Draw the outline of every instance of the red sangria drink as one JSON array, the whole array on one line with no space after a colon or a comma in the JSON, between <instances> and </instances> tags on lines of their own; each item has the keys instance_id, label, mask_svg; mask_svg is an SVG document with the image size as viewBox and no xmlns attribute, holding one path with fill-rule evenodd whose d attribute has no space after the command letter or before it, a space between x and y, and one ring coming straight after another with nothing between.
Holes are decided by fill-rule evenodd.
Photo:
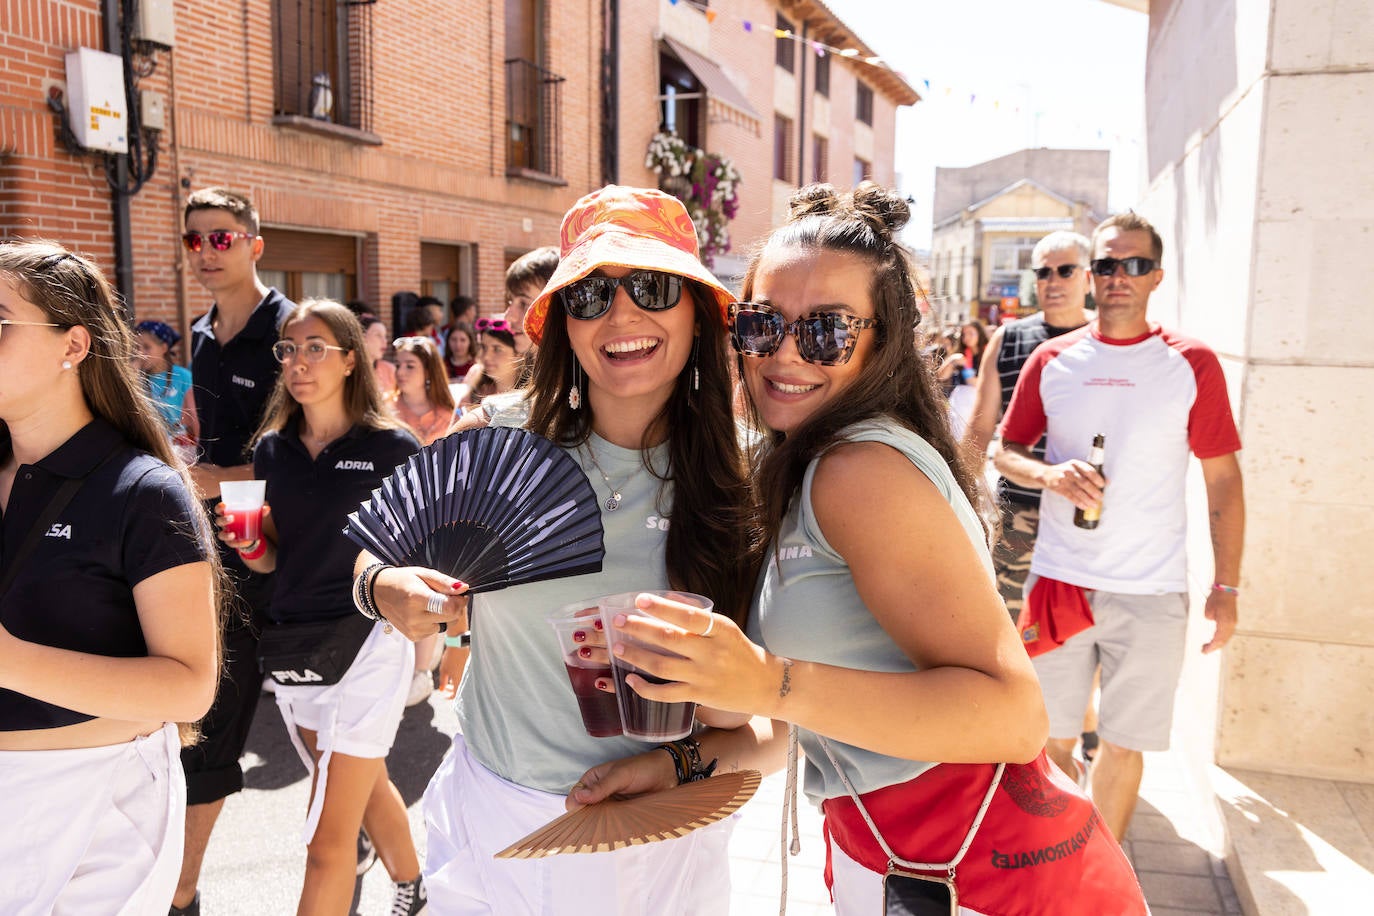
<instances>
[{"instance_id":1,"label":"red sangria drink","mask_svg":"<svg viewBox=\"0 0 1374 916\"><path fill-rule=\"evenodd\" d=\"M580 660L574 657L565 659L565 665L586 731L592 737L611 737L622 735L620 715L615 695L598 689L595 682L601 678L612 679L611 666L580 667Z\"/></svg>"},{"instance_id":2,"label":"red sangria drink","mask_svg":"<svg viewBox=\"0 0 1374 916\"><path fill-rule=\"evenodd\" d=\"M556 636L563 660L586 732L592 737L614 737L622 734L621 720L615 694L597 689L596 683L600 678L609 683L613 676L603 633L598 627L599 619L595 601L567 605L552 613L547 618Z\"/></svg>"},{"instance_id":3,"label":"red sangria drink","mask_svg":"<svg viewBox=\"0 0 1374 916\"><path fill-rule=\"evenodd\" d=\"M231 517L224 529L235 539L252 541L261 538L261 524L265 495L265 480L249 480L247 481L226 481L221 484L221 500L225 507L225 515Z\"/></svg>"},{"instance_id":4,"label":"red sangria drink","mask_svg":"<svg viewBox=\"0 0 1374 916\"><path fill-rule=\"evenodd\" d=\"M649 683L660 684L668 682L628 663L617 657L610 656L617 700L623 732L627 737L653 742L671 741L687 737L693 730L696 704L691 702L665 702L647 699L636 692L625 680L627 674L635 673ZM628 631L614 626L615 619L620 616L656 619L651 611L639 608L636 602L641 595L648 595L655 599L689 605L710 612L714 606L711 600L702 596L678 591L640 591L608 596L598 599L605 637L611 644L620 643L635 646L663 655L673 654L656 646L639 640Z\"/></svg>"}]
</instances>

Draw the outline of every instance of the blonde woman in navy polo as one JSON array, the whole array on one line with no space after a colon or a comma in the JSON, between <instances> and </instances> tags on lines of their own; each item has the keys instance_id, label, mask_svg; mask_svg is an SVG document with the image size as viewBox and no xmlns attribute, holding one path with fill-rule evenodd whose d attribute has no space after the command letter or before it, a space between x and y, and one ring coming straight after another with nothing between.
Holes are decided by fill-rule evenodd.
<instances>
[{"instance_id":1,"label":"blonde woman in navy polo","mask_svg":"<svg viewBox=\"0 0 1374 916\"><path fill-rule=\"evenodd\" d=\"M255 572L276 572L268 628L356 619L350 595L350 573L356 550L342 533L347 517L393 469L418 448L418 441L388 413L377 388L358 319L340 303L319 299L304 302L287 317L273 351L283 366L254 449L254 476L265 481L267 502L261 540L241 541L222 530L220 536ZM414 660L411 642L380 622L370 630L347 671L332 685L277 685L275 696L292 741L315 782L303 837L309 849L299 909L301 913L348 913L356 880L356 840L363 821L396 886L393 913L402 916L424 912L424 892L405 808L384 764L400 721ZM221 503L219 524L229 520Z\"/></svg>"},{"instance_id":2,"label":"blonde woman in navy polo","mask_svg":"<svg viewBox=\"0 0 1374 916\"><path fill-rule=\"evenodd\" d=\"M167 912L175 888L183 846L185 783L179 757L182 740L210 706L218 677L217 604L218 561L207 521L191 494L190 482L133 363L134 337L105 279L94 265L52 243L0 243L0 556L0 862L0 912L10 914L89 913L145 914Z\"/></svg>"}]
</instances>

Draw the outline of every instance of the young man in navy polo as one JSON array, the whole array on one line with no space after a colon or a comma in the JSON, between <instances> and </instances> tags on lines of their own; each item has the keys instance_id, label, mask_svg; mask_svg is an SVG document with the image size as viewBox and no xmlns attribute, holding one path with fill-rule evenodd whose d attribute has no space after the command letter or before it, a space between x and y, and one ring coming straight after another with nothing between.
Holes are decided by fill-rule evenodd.
<instances>
[{"instance_id":1,"label":"young man in navy polo","mask_svg":"<svg viewBox=\"0 0 1374 916\"><path fill-rule=\"evenodd\" d=\"M186 204L184 241L189 267L199 282L215 296L212 308L192 325L191 360L195 397L201 419L200 461L190 469L200 495L211 507L218 501L222 482L254 478L248 444L260 423L281 367L271 352L281 324L295 306L280 291L263 285L255 267L264 250L257 213L248 197L222 188L206 188L193 193ZM199 914L197 886L205 849L226 797L243 789L243 775L239 762L261 690L257 659L257 624L271 595L271 578L249 572L234 552L221 546L221 558L233 589L224 632L225 667L213 707L202 722L202 741L181 753L188 788L184 859L171 914Z\"/></svg>"}]
</instances>

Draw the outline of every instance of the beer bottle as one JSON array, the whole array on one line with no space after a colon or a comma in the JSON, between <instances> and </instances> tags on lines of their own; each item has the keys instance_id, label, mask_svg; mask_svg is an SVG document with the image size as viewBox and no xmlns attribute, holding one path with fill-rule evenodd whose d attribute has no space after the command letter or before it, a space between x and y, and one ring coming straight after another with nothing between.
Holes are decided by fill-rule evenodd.
<instances>
[{"instance_id":1,"label":"beer bottle","mask_svg":"<svg viewBox=\"0 0 1374 916\"><path fill-rule=\"evenodd\" d=\"M1088 509L1076 508L1073 521L1075 526L1085 529L1094 529L1098 526L1101 513L1101 505ZM1105 436L1101 434L1096 434L1087 461L1099 474L1103 473Z\"/></svg>"}]
</instances>

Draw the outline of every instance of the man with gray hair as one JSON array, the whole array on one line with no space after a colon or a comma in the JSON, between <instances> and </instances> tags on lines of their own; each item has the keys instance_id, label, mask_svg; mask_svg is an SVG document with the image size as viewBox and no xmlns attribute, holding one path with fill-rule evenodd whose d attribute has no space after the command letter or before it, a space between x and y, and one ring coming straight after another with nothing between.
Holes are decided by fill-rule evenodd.
<instances>
[{"instance_id":1,"label":"man with gray hair","mask_svg":"<svg viewBox=\"0 0 1374 916\"><path fill-rule=\"evenodd\" d=\"M985 455L1000 418L1010 401L1023 365L1039 344L1082 326L1089 320L1084 306L1089 288L1089 240L1079 233L1059 230L1040 239L1031 253L1040 312L1003 325L994 332L983 355L977 380L974 411L963 438L964 445L981 458ZM1000 538L993 555L999 590L1014 620L1022 607L1022 591L1029 569L1039 523L1040 490L1018 485L1004 477L999 482L998 502L1002 515ZM1036 445L1032 453L1043 460L1044 441Z\"/></svg>"}]
</instances>

